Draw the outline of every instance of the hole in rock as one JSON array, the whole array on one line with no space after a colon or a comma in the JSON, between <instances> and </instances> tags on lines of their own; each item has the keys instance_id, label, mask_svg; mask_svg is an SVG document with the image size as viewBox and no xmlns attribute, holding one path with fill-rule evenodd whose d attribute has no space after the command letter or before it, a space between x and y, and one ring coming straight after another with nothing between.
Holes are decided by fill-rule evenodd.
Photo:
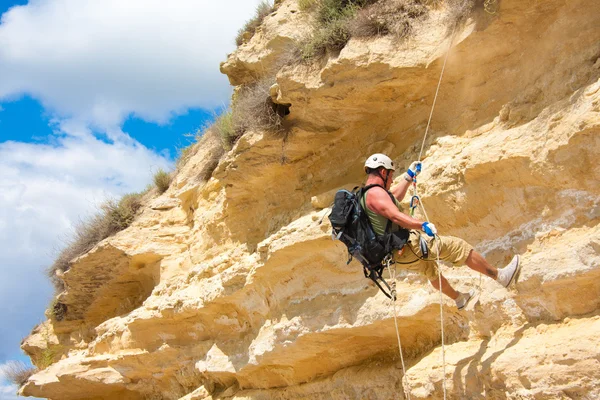
<instances>
[{"instance_id":1,"label":"hole in rock","mask_svg":"<svg viewBox=\"0 0 600 400\"><path fill-rule=\"evenodd\" d=\"M126 314L140 307L143 303L151 294L154 288L160 281L160 262L162 258L155 254L144 254L134 256L127 260L127 266L118 276L114 276L110 281L104 283L96 294L95 299L90 305L86 313L86 320L95 324L99 323L114 317Z\"/></svg>"},{"instance_id":2,"label":"hole in rock","mask_svg":"<svg viewBox=\"0 0 600 400\"><path fill-rule=\"evenodd\" d=\"M275 113L277 115L282 118L290 114L290 110L291 104L280 104L273 102L270 96L267 100L270 105Z\"/></svg>"}]
</instances>

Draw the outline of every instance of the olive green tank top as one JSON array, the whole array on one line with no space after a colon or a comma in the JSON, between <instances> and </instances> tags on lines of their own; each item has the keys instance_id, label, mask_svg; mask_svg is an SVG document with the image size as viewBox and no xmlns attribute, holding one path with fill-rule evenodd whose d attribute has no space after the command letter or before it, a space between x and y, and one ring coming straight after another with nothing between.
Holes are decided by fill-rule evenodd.
<instances>
[{"instance_id":1,"label":"olive green tank top","mask_svg":"<svg viewBox=\"0 0 600 400\"><path fill-rule=\"evenodd\" d=\"M361 199L361 205L366 212L374 231L378 235L384 235L385 231L388 221L388 219L380 215L369 209L366 205L366 196L368 192L366 192ZM398 200L394 197L394 203L399 210L399 211L403 212L403 209ZM397 224L393 223L392 225L391 232L399 231L400 227Z\"/></svg>"}]
</instances>

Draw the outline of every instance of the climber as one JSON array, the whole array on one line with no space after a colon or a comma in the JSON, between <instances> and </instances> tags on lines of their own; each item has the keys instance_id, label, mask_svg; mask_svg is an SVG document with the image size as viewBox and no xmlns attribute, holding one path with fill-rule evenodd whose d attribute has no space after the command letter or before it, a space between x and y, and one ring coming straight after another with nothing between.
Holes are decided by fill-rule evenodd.
<instances>
[{"instance_id":1,"label":"climber","mask_svg":"<svg viewBox=\"0 0 600 400\"><path fill-rule=\"evenodd\" d=\"M462 239L450 236L438 236L434 223L421 221L403 213L399 202L403 199L409 187L421 170L420 162L413 162L400 182L391 188L395 169L393 161L384 154L374 154L365 161L365 171L368 175L366 185L379 185L367 191L361 201L361 206L365 209L374 231L379 235L383 235L387 224L391 219L394 234L408 239L407 243L394 253L394 261L403 268L420 273L426 277L435 288L439 290L438 267L436 263L438 244L439 246L439 259L458 265L466 264L470 268L495 280L505 288L513 283L520 270L519 256L515 255L506 267L498 269L488 263L482 255L474 250L472 246ZM464 293L456 291L449 283L445 277L441 274L441 291L447 296L454 300L459 310L465 308L473 296L474 292ZM428 234L426 238L421 235L421 230ZM394 202L391 197L387 191L393 195ZM436 246L433 241L438 241Z\"/></svg>"}]
</instances>

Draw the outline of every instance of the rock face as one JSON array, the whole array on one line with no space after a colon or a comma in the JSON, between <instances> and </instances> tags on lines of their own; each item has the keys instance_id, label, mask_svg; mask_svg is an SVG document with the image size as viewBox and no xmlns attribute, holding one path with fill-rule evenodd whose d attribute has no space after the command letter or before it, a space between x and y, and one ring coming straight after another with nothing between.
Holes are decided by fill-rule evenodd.
<instances>
[{"instance_id":1,"label":"rock face","mask_svg":"<svg viewBox=\"0 0 600 400\"><path fill-rule=\"evenodd\" d=\"M600 119L600 4L597 0L543 1L503 0L494 16L476 7L470 19L453 30L452 10L442 4L415 26L410 40L387 37L351 41L341 52L313 65L297 64L278 69L273 101L292 105L286 118L291 129L286 141L264 132L247 132L221 159L208 182L202 179L219 145L203 139L167 192L147 206L131 227L106 240L75 261L64 277L67 290L59 298L67 306L63 321L46 321L22 346L43 369L22 386L21 395L60 399L345 399L442 398L444 381L448 399L513 399L600 398ZM373 152L386 152L402 167L417 158L446 51L452 45L423 157L424 167L419 186L428 214L441 233L465 238L498 267L517 253L522 254L523 270L515 289L507 290L465 268L443 268L445 275L461 292L474 287L481 292L476 305L459 313L450 300L443 300L445 371L442 362L439 295L419 276L401 271L398 280L397 322L407 371L403 378L394 321L394 308L363 275L356 261L347 265L344 245L331 240L326 208L337 189L362 183L364 159ZM284 0L249 42L241 46L221 67L234 85L247 83L276 68L287 46L306 35L311 16L301 12L295 0ZM40 362L51 351L51 366Z\"/></svg>"}]
</instances>

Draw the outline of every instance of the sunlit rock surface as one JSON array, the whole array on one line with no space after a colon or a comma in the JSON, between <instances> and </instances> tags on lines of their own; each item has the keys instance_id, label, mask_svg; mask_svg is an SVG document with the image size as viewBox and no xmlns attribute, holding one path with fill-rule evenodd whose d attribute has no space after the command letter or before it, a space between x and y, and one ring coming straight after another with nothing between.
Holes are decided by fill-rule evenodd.
<instances>
[{"instance_id":1,"label":"sunlit rock surface","mask_svg":"<svg viewBox=\"0 0 600 400\"><path fill-rule=\"evenodd\" d=\"M44 322L22 345L38 364L51 350L53 364L31 377L20 394L55 399L342 399L443 398L444 375L448 399L518 399L599 398L600 361L600 162L600 4L597 0L553 1L503 0L494 16L476 8L471 18L454 31L450 10L441 5L415 26L411 39L401 41L388 37L352 41L323 63L288 65L278 70L273 101L292 105L287 119L291 129L286 141L264 132L248 132L220 160L208 182L203 178L213 167L218 145L206 138L180 171L169 191L148 204L134 224L76 260L64 277L67 290L59 298L67 307L64 320ZM356 261L347 265L344 245L331 240L326 215L335 191L362 183L364 159L373 152L386 152L402 167L417 159L444 57L454 38L423 156L424 167L419 186L428 214L442 233L463 237L499 267L519 252L524 268L515 289L507 290L465 268L443 268L458 290L479 289L478 303L460 313L448 299L444 302L445 372L442 357L439 296L422 277L407 273L399 274L396 311L407 371L403 380L392 305L364 276ZM249 83L265 71L276 71L289 46L310 31L311 16L301 12L294 0L284 0L249 42L233 53L221 67L234 85Z\"/></svg>"}]
</instances>

